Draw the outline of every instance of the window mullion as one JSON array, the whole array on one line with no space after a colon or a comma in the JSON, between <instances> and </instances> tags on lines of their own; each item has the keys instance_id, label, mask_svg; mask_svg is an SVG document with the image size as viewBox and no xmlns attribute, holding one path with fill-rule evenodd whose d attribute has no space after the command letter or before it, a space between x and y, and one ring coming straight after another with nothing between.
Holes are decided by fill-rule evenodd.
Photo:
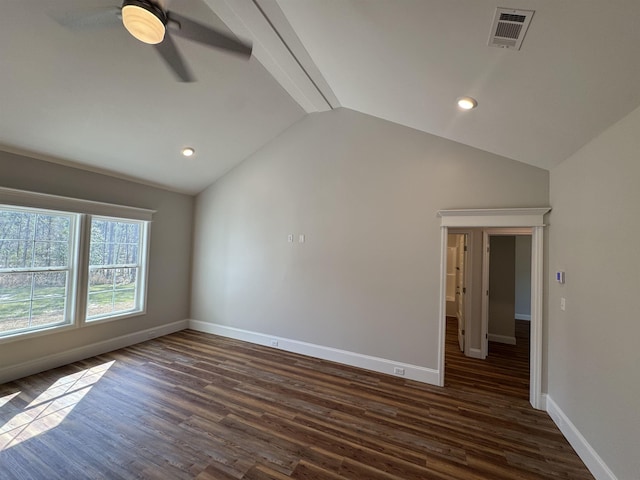
<instances>
[{"instance_id":1,"label":"window mullion","mask_svg":"<svg viewBox=\"0 0 640 480\"><path fill-rule=\"evenodd\" d=\"M112 306L112 310L115 310L115 305L116 305L115 301L116 285L116 268L112 268L112 277L113 275L112 284L112 290L111 288L112 294L112 298L111 302Z\"/></svg>"},{"instance_id":2,"label":"window mullion","mask_svg":"<svg viewBox=\"0 0 640 480\"><path fill-rule=\"evenodd\" d=\"M78 239L78 245L77 249L78 254L77 263L76 281L75 296L76 294L75 303L76 308L75 315L75 323L80 326L84 324L86 319L88 292L90 241L90 235L91 215L84 214L79 216Z\"/></svg>"},{"instance_id":3,"label":"window mullion","mask_svg":"<svg viewBox=\"0 0 640 480\"><path fill-rule=\"evenodd\" d=\"M33 314L32 316L33 306L33 299L35 287L35 273L31 273L31 287L30 291L29 308L29 314L28 327L30 328L32 325L32 320Z\"/></svg>"}]
</instances>

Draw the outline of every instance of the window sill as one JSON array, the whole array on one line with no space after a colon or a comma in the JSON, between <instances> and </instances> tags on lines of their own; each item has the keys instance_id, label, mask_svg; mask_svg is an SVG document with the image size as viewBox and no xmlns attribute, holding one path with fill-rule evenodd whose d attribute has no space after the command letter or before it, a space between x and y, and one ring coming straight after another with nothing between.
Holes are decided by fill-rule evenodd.
<instances>
[{"instance_id":1,"label":"window sill","mask_svg":"<svg viewBox=\"0 0 640 480\"><path fill-rule=\"evenodd\" d=\"M118 320L140 316L146 314L146 309L139 309L141 310L128 311L116 314L110 316L100 317L93 319L89 320L85 320L81 325L81 327L89 326L99 324L105 323Z\"/></svg>"},{"instance_id":2,"label":"window sill","mask_svg":"<svg viewBox=\"0 0 640 480\"><path fill-rule=\"evenodd\" d=\"M37 337L66 331L75 329L79 328L73 324L63 324L31 331L27 332L18 332L11 334L0 336L0 344L4 344L13 342L18 341L30 339Z\"/></svg>"}]
</instances>

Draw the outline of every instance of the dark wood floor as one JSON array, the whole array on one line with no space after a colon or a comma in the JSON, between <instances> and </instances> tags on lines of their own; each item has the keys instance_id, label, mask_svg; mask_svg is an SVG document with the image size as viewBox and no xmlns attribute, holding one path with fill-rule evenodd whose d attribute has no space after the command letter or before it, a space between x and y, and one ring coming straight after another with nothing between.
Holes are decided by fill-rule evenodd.
<instances>
[{"instance_id":1,"label":"dark wood floor","mask_svg":"<svg viewBox=\"0 0 640 480\"><path fill-rule=\"evenodd\" d=\"M0 386L0 479L171 479L194 478L202 480L254 479L363 479L367 480L462 479L593 479L546 413L533 410L525 399L501 393L506 387L485 391L460 379L453 361L447 366L448 387L440 388L188 330Z\"/></svg>"},{"instance_id":2,"label":"dark wood floor","mask_svg":"<svg viewBox=\"0 0 640 480\"><path fill-rule=\"evenodd\" d=\"M459 349L457 335L457 320L453 317L447 317L446 355L445 364L445 386L465 391L481 393L496 393L521 398L527 400L529 396L529 359L530 337L530 322L516 319L516 345L510 345L493 342L489 342L488 356L485 360L481 360L465 356Z\"/></svg>"}]
</instances>

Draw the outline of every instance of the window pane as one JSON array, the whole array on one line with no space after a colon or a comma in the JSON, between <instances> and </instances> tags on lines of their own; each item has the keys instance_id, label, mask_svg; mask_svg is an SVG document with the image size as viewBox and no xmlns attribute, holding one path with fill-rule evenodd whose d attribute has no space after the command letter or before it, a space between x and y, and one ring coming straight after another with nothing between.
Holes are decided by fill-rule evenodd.
<instances>
[{"instance_id":1,"label":"window pane","mask_svg":"<svg viewBox=\"0 0 640 480\"><path fill-rule=\"evenodd\" d=\"M22 329L29 327L30 314L30 301L24 301L20 302L0 303L0 334Z\"/></svg>"},{"instance_id":2,"label":"window pane","mask_svg":"<svg viewBox=\"0 0 640 480\"><path fill-rule=\"evenodd\" d=\"M70 219L62 216L38 214L36 223L35 240L49 242L62 241L66 242L68 240L70 223Z\"/></svg>"},{"instance_id":3,"label":"window pane","mask_svg":"<svg viewBox=\"0 0 640 480\"><path fill-rule=\"evenodd\" d=\"M104 268L102 269L90 269L89 276L89 290L87 316L92 317L103 316L107 314L134 310L136 306L136 297L138 273L138 268Z\"/></svg>"},{"instance_id":4,"label":"window pane","mask_svg":"<svg viewBox=\"0 0 640 480\"><path fill-rule=\"evenodd\" d=\"M33 256L33 242L30 240L5 240L0 248L0 268L29 268L32 266Z\"/></svg>"},{"instance_id":5,"label":"window pane","mask_svg":"<svg viewBox=\"0 0 640 480\"><path fill-rule=\"evenodd\" d=\"M47 267L66 266L68 263L68 242L40 242L35 242L34 263L33 267Z\"/></svg>"},{"instance_id":6,"label":"window pane","mask_svg":"<svg viewBox=\"0 0 640 480\"><path fill-rule=\"evenodd\" d=\"M90 248L90 265L103 265L105 262L105 243L96 243L92 242Z\"/></svg>"},{"instance_id":7,"label":"window pane","mask_svg":"<svg viewBox=\"0 0 640 480\"><path fill-rule=\"evenodd\" d=\"M0 273L0 308L11 302L22 301L29 301L31 294L33 273Z\"/></svg>"},{"instance_id":8,"label":"window pane","mask_svg":"<svg viewBox=\"0 0 640 480\"><path fill-rule=\"evenodd\" d=\"M117 219L93 218L91 228L90 263L88 289L87 316L88 320L107 317L121 313L141 310L140 287L140 262L141 241L143 234L144 222L130 221Z\"/></svg>"},{"instance_id":9,"label":"window pane","mask_svg":"<svg viewBox=\"0 0 640 480\"><path fill-rule=\"evenodd\" d=\"M118 268L114 270L115 280L114 284L114 288L119 289L130 289L135 287L137 279L137 268Z\"/></svg>"},{"instance_id":10,"label":"window pane","mask_svg":"<svg viewBox=\"0 0 640 480\"><path fill-rule=\"evenodd\" d=\"M92 219L90 255L90 265L115 265L123 265L137 262L137 255L139 247L140 231L142 225L138 222L110 221L99 219Z\"/></svg>"},{"instance_id":11,"label":"window pane","mask_svg":"<svg viewBox=\"0 0 640 480\"><path fill-rule=\"evenodd\" d=\"M8 210L2 210L0 213L0 232L3 232L2 237L4 239L12 239L14 240L27 238L31 239L34 235L35 226L34 213L23 212Z\"/></svg>"},{"instance_id":12,"label":"window pane","mask_svg":"<svg viewBox=\"0 0 640 480\"><path fill-rule=\"evenodd\" d=\"M23 268L61 266L68 265L71 218L66 216L51 214L19 212L0 210L0 268Z\"/></svg>"},{"instance_id":13,"label":"window pane","mask_svg":"<svg viewBox=\"0 0 640 480\"><path fill-rule=\"evenodd\" d=\"M65 296L67 281L67 271L63 272L40 272L34 274L33 298L46 298L63 297Z\"/></svg>"},{"instance_id":14,"label":"window pane","mask_svg":"<svg viewBox=\"0 0 640 480\"><path fill-rule=\"evenodd\" d=\"M32 310L31 327L42 327L54 324L64 323L65 303L65 297L46 297L42 298L34 299L32 305Z\"/></svg>"},{"instance_id":15,"label":"window pane","mask_svg":"<svg viewBox=\"0 0 640 480\"><path fill-rule=\"evenodd\" d=\"M23 331L27 332L53 325L71 323L70 305L72 292L69 285L72 269L70 254L75 224L73 214L58 213L35 209L4 206L0 208L0 336ZM22 272L1 271L21 268ZM37 271L43 268L54 269L56 271Z\"/></svg>"},{"instance_id":16,"label":"window pane","mask_svg":"<svg viewBox=\"0 0 640 480\"><path fill-rule=\"evenodd\" d=\"M102 316L113 312L113 292L111 291L103 292L89 293L88 297L87 312L87 318Z\"/></svg>"}]
</instances>

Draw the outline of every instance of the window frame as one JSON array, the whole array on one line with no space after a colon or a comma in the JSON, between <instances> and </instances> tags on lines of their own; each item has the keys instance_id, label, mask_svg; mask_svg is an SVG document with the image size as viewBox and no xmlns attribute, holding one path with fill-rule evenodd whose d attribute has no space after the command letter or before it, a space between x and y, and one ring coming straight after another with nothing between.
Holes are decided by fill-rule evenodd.
<instances>
[{"instance_id":1,"label":"window frame","mask_svg":"<svg viewBox=\"0 0 640 480\"><path fill-rule=\"evenodd\" d=\"M80 225L80 215L76 213L47 209L4 204L0 204L0 210L23 213L65 216L69 218L70 223L69 227L68 258L67 266L58 270L68 272L67 286L65 290L65 316L63 322L56 324L48 325L38 328L32 328L17 330L4 334L0 334L0 344L8 339L23 338L39 333L46 333L74 328L77 316L77 304L76 300L77 290L76 280L79 272L79 262L78 253L81 240L79 235ZM31 267L31 269L7 268L8 272L2 273L37 273L39 269ZM29 299L33 302L33 296Z\"/></svg>"},{"instance_id":2,"label":"window frame","mask_svg":"<svg viewBox=\"0 0 640 480\"><path fill-rule=\"evenodd\" d=\"M92 325L146 314L147 300L147 289L149 264L148 260L149 250L149 240L150 222L136 219L98 215L85 215L84 221L85 225L86 255L82 255L82 284L85 290L81 293L82 299L78 298L80 322L83 325ZM120 312L116 312L112 314L89 319L87 310L89 294L90 249L91 241L91 223L94 218L111 221L139 222L141 226L138 263L140 270L136 295L136 309Z\"/></svg>"},{"instance_id":3,"label":"window frame","mask_svg":"<svg viewBox=\"0 0 640 480\"><path fill-rule=\"evenodd\" d=\"M75 230L70 241L71 245L70 260L71 265L67 296L67 307L69 311L69 322L31 330L26 330L0 335L0 344L41 336L143 315L147 314L147 306L150 242L150 234L152 219L155 210L73 198L9 188L0 187L0 209L32 209L50 213L67 215L73 218ZM141 271L138 292L138 306L136 310L117 313L87 321L87 302L89 286L89 259L91 232L91 220L94 216L108 220L135 221L141 222L140 255L139 262Z\"/></svg>"}]
</instances>

